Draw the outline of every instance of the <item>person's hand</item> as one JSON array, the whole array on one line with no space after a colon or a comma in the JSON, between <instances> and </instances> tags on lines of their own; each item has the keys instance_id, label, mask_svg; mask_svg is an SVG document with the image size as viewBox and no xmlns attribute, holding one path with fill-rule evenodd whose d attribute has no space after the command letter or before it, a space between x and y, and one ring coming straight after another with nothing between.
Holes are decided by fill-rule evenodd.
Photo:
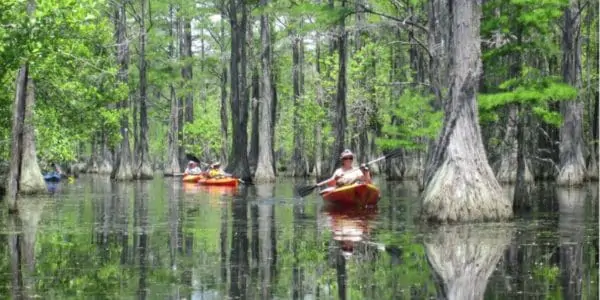
<instances>
[{"instance_id":1,"label":"person's hand","mask_svg":"<svg viewBox=\"0 0 600 300\"><path fill-rule=\"evenodd\" d=\"M363 164L360 165L360 170L364 173L368 172L369 170L368 166L367 165L363 163Z\"/></svg>"},{"instance_id":2,"label":"person's hand","mask_svg":"<svg viewBox=\"0 0 600 300\"><path fill-rule=\"evenodd\" d=\"M339 175L335 175L334 178L334 180L338 181L336 180L338 180L343 176Z\"/></svg>"}]
</instances>

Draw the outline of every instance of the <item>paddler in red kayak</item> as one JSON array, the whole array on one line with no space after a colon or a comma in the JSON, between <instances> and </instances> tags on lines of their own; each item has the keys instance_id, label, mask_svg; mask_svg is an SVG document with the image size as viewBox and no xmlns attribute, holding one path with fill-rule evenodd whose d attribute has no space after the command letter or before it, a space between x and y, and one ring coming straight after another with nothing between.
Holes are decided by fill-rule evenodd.
<instances>
[{"instance_id":1,"label":"paddler in red kayak","mask_svg":"<svg viewBox=\"0 0 600 300\"><path fill-rule=\"evenodd\" d=\"M341 153L340 158L342 162L342 166L335 171L332 176L328 181L328 185L331 186L327 190L346 185L348 185L360 182L368 184L372 183L369 169L365 164L361 164L359 168L352 167L354 154L350 150L346 149Z\"/></svg>"}]
</instances>

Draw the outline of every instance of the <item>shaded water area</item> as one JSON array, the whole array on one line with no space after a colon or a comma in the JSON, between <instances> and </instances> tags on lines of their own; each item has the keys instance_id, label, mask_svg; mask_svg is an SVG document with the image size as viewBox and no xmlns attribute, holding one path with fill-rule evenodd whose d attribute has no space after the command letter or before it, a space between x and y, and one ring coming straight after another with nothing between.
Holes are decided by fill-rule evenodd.
<instances>
[{"instance_id":1,"label":"shaded water area","mask_svg":"<svg viewBox=\"0 0 600 300\"><path fill-rule=\"evenodd\" d=\"M468 225L433 229L415 225L413 218L418 208L418 192L415 184L379 181L382 197L376 210L352 211L326 208L317 193L302 199L293 199L293 181L284 179L275 184L236 188L207 188L181 183L178 179L160 177L147 182L115 183L106 178L86 176L71 184L64 182L55 187L55 195L23 199L19 216L2 215L0 242L0 296L16 298L40 297L44 299L132 298L152 299L429 299L441 297L456 299L598 299L598 184L589 185L582 189L558 189L550 185L538 184L534 190L535 206L532 212L519 216L509 224Z\"/></svg>"}]
</instances>

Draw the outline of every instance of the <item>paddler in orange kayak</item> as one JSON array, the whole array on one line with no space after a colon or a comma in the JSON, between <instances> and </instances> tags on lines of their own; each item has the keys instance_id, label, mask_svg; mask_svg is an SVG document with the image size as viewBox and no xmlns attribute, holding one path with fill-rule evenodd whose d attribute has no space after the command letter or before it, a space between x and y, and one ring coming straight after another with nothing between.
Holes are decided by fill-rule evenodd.
<instances>
[{"instance_id":1,"label":"paddler in orange kayak","mask_svg":"<svg viewBox=\"0 0 600 300\"><path fill-rule=\"evenodd\" d=\"M335 171L333 175L328 181L328 185L331 187L326 190L335 189L336 185L338 187L353 184L359 182L368 184L372 183L369 169L365 164L361 164L359 168L352 167L354 154L350 150L346 149L341 153L340 158L342 162L342 166Z\"/></svg>"},{"instance_id":2,"label":"paddler in orange kayak","mask_svg":"<svg viewBox=\"0 0 600 300\"><path fill-rule=\"evenodd\" d=\"M184 172L184 175L199 175L203 173L201 169L199 168L197 163L192 161L189 161L187 167Z\"/></svg>"}]
</instances>

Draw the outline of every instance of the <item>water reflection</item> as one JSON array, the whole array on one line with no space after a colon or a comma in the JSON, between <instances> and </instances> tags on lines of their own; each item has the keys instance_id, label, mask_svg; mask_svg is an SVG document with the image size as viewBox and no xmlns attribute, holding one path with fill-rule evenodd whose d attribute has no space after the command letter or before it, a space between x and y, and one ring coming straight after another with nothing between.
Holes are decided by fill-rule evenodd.
<instances>
[{"instance_id":1,"label":"water reflection","mask_svg":"<svg viewBox=\"0 0 600 300\"><path fill-rule=\"evenodd\" d=\"M563 288L562 290L564 299L582 299L583 248L585 231L585 203L587 190L583 188L566 189L564 188L557 188L556 193L559 204L559 238L561 279Z\"/></svg>"},{"instance_id":2,"label":"water reflection","mask_svg":"<svg viewBox=\"0 0 600 300\"><path fill-rule=\"evenodd\" d=\"M377 207L358 209L346 209L334 206L324 206L322 212L326 217L327 226L329 227L332 232L334 241L337 241L344 257L348 258L352 256L355 246L361 242L369 239L369 234L373 226L372 221L376 218L378 211Z\"/></svg>"},{"instance_id":3,"label":"water reflection","mask_svg":"<svg viewBox=\"0 0 600 300\"><path fill-rule=\"evenodd\" d=\"M9 234L7 235L10 259L11 281L11 293L13 299L30 299L35 297L36 293L36 260L35 251L36 237L41 216L46 199L44 198L20 197L18 204L19 215L9 215L7 224Z\"/></svg>"},{"instance_id":4,"label":"water reflection","mask_svg":"<svg viewBox=\"0 0 600 300\"><path fill-rule=\"evenodd\" d=\"M248 232L247 228L248 222L248 218L247 214L248 208L248 203L247 199L248 191L247 187L241 187L239 195L232 198L232 236L230 250L230 254L229 271L230 275L229 296L235 299L246 299L248 286L247 283L249 267L248 256Z\"/></svg>"},{"instance_id":5,"label":"water reflection","mask_svg":"<svg viewBox=\"0 0 600 300\"><path fill-rule=\"evenodd\" d=\"M381 183L382 197L377 209L349 210L326 206L318 196L292 201L293 184L289 181L234 189L198 189L195 194L189 194L179 178L157 178L151 181L124 183L111 182L106 176L82 177L75 185L64 185L62 193L22 202L21 215L0 218L0 294L20 298L31 296L52 299L134 298L147 299L427 299L441 296L450 299L483 299L505 299L542 298L566 299L595 298L598 294L598 244L597 185L586 190L556 190L553 186L537 185L532 193L537 205L526 215L517 215L512 226L483 225L417 230L412 217L418 206L418 191L409 184Z\"/></svg>"},{"instance_id":6,"label":"water reflection","mask_svg":"<svg viewBox=\"0 0 600 300\"><path fill-rule=\"evenodd\" d=\"M436 229L425 237L425 246L428 262L434 271L439 299L460 300L468 300L483 299L488 279L494 270L505 249L512 239L514 229L510 225L502 224L483 224L475 225L444 226Z\"/></svg>"}]
</instances>

